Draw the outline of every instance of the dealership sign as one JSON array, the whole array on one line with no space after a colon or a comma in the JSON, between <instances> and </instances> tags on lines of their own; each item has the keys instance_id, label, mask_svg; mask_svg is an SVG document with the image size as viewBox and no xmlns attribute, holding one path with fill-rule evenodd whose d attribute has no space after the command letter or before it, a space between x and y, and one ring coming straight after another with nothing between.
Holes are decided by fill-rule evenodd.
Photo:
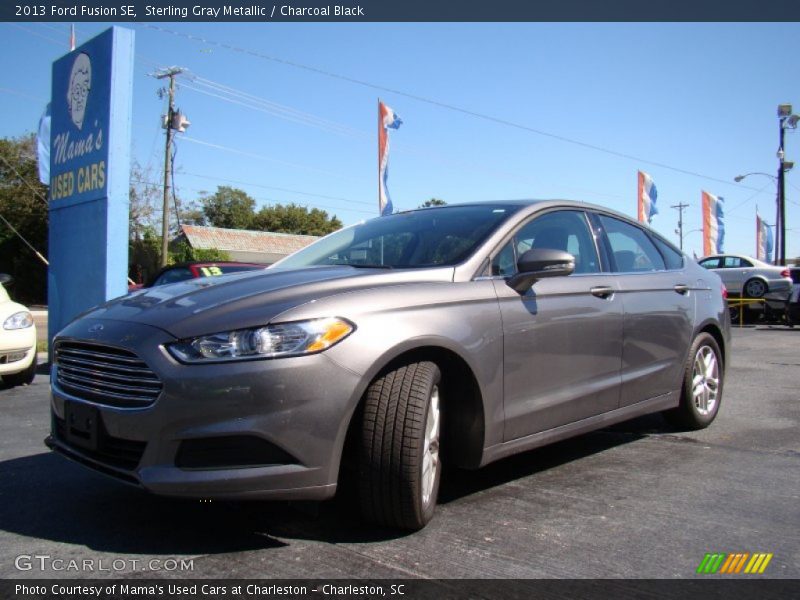
<instances>
[{"instance_id":1,"label":"dealership sign","mask_svg":"<svg viewBox=\"0 0 800 600\"><path fill-rule=\"evenodd\" d=\"M50 234L49 245L50 265L48 297L50 338L78 314L101 302L126 293L132 79L133 65L133 31L112 27L53 63L52 82L50 156Z\"/></svg>"},{"instance_id":2,"label":"dealership sign","mask_svg":"<svg viewBox=\"0 0 800 600\"><path fill-rule=\"evenodd\" d=\"M108 157L107 137L109 124L110 62L109 35L102 35L55 63L53 75L54 96L52 106L51 145L51 201L83 201L104 197L106 193L106 172Z\"/></svg>"}]
</instances>

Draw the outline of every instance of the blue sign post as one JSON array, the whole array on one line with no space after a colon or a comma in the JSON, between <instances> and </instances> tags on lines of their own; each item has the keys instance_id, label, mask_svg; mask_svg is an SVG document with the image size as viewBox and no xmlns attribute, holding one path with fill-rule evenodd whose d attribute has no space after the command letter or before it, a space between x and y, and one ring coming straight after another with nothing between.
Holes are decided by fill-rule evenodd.
<instances>
[{"instance_id":1,"label":"blue sign post","mask_svg":"<svg viewBox=\"0 0 800 600\"><path fill-rule=\"evenodd\" d=\"M52 76L49 221L48 334L50 339L77 315L91 307L127 293L130 149L134 31L112 27L55 62Z\"/></svg>"}]
</instances>

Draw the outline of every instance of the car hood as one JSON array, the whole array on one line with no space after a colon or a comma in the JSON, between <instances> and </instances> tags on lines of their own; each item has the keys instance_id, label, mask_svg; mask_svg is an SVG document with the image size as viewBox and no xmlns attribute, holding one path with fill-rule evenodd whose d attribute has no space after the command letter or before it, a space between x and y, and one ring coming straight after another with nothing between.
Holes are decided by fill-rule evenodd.
<instances>
[{"instance_id":1,"label":"car hood","mask_svg":"<svg viewBox=\"0 0 800 600\"><path fill-rule=\"evenodd\" d=\"M383 286L430 281L453 281L453 268L403 270L365 269L345 266L307 268L294 270L272 269L197 279L145 289L111 301L82 314L81 318L102 319L136 322L160 328L179 338L235 329L265 325L289 309L332 295Z\"/></svg>"}]
</instances>

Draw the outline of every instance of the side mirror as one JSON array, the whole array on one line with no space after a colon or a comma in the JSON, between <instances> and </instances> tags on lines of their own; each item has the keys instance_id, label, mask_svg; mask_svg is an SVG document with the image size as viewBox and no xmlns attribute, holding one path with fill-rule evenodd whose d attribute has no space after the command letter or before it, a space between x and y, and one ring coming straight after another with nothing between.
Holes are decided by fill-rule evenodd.
<instances>
[{"instance_id":1,"label":"side mirror","mask_svg":"<svg viewBox=\"0 0 800 600\"><path fill-rule=\"evenodd\" d=\"M5 285L9 284L13 281L13 277L11 275L4 273L0 273L0 284L4 284Z\"/></svg>"},{"instance_id":2,"label":"side mirror","mask_svg":"<svg viewBox=\"0 0 800 600\"><path fill-rule=\"evenodd\" d=\"M527 251L519 258L517 265L518 272L506 281L508 285L520 294L524 294L538 279L563 276L567 276L573 273L575 268L575 259L573 255L564 251L541 248Z\"/></svg>"}]
</instances>

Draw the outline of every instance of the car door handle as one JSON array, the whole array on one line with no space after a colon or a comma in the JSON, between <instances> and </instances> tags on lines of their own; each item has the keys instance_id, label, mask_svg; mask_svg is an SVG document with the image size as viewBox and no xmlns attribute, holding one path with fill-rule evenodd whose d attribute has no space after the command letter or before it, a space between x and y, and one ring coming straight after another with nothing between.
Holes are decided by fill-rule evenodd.
<instances>
[{"instance_id":1,"label":"car door handle","mask_svg":"<svg viewBox=\"0 0 800 600\"><path fill-rule=\"evenodd\" d=\"M674 291L680 294L684 295L688 293L689 291L689 286L685 284L676 284L674 287Z\"/></svg>"},{"instance_id":2,"label":"car door handle","mask_svg":"<svg viewBox=\"0 0 800 600\"><path fill-rule=\"evenodd\" d=\"M602 298L608 298L614 295L614 290L612 287L604 286L598 286L590 289L591 294L597 297Z\"/></svg>"}]
</instances>

